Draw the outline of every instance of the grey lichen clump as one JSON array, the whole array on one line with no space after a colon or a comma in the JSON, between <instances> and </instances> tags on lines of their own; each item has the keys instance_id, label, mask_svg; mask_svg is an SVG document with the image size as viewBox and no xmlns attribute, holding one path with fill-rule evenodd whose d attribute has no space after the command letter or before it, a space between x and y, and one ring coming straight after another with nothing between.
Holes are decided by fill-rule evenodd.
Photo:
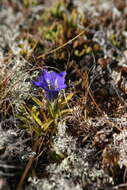
<instances>
[{"instance_id":1,"label":"grey lichen clump","mask_svg":"<svg viewBox=\"0 0 127 190\"><path fill-rule=\"evenodd\" d=\"M17 160L19 157L19 159L24 160L24 157L28 159L32 153L30 147L26 147L26 142L29 141L29 138L24 140L24 132L16 128L14 130L11 125L14 124L10 122L14 122L14 120L12 117L13 121L8 120L8 121L6 120L0 123L0 153L1 157L0 158L0 163L2 160L6 162L9 158L17 156ZM10 126L10 129L9 129L5 131L4 132L3 127L7 127L5 126L8 125ZM6 157L7 157L5 161L4 158ZM15 151L15 155L14 153ZM26 155L27 153L27 157Z\"/></svg>"},{"instance_id":2,"label":"grey lichen clump","mask_svg":"<svg viewBox=\"0 0 127 190\"><path fill-rule=\"evenodd\" d=\"M0 169L1 167L0 174L2 176L11 176L15 175L12 171L10 174L10 170L14 170L12 169L16 167L13 164L13 162L15 162L20 158L23 153L24 149L26 148L23 142L22 137L19 137L17 131L18 130L11 129L4 131L2 128L2 121L0 124ZM11 127L11 121L10 123L10 129ZM15 151L15 155L14 153ZM8 122L9 124L9 121ZM18 170L18 167L17 168Z\"/></svg>"},{"instance_id":3,"label":"grey lichen clump","mask_svg":"<svg viewBox=\"0 0 127 190\"><path fill-rule=\"evenodd\" d=\"M31 87L31 83L32 75L31 77L28 71L27 72L26 64L29 65L29 64L24 58L17 56L12 60L11 59L10 63L12 66L11 70L12 74L12 79L11 77L10 83L11 89L10 89L12 101L18 109L19 104L21 104L22 100L26 99L29 96Z\"/></svg>"},{"instance_id":4,"label":"grey lichen clump","mask_svg":"<svg viewBox=\"0 0 127 190\"><path fill-rule=\"evenodd\" d=\"M6 98L6 94L10 93L11 95L11 99L10 100L13 105L15 102L19 103L19 100L27 98L31 86L30 81L31 80L30 75L28 71L29 66L30 68L30 64L29 62L25 60L21 54L21 48L19 48L19 44L22 41L17 39L20 38L21 33L20 29L20 25L22 25L24 21L24 17L22 13L21 12L17 13L14 13L14 11L12 7L7 7L6 3L2 6L2 10L0 14L0 26L1 24L0 31L0 65L1 73L0 80L2 81L6 81L6 91L2 98ZM29 54L29 49L28 52Z\"/></svg>"},{"instance_id":5,"label":"grey lichen clump","mask_svg":"<svg viewBox=\"0 0 127 190\"><path fill-rule=\"evenodd\" d=\"M122 168L127 166L127 131L125 130L124 130L119 134L114 134L113 138L114 146L117 150L119 152L119 156L118 163L121 169Z\"/></svg>"},{"instance_id":6,"label":"grey lichen clump","mask_svg":"<svg viewBox=\"0 0 127 190\"><path fill-rule=\"evenodd\" d=\"M48 177L36 180L32 179L33 178L30 179L31 183L31 188L39 190L44 190L42 189L51 190L71 190L69 189L78 190L83 190L84 187L92 180L93 182L97 180L98 178L98 183L101 187L102 180L101 182L102 176L106 182L110 180L108 176L104 173L103 169L98 168L100 167L95 163L91 168L89 161L91 162L93 158L89 158L92 153L93 155L94 149L89 149L85 148L77 147L77 138L75 138L69 135L68 134L66 130L66 125L63 123L58 126L58 133L55 138L54 136L53 147L53 151L54 149L56 153L61 153L65 155L65 158L59 163L52 163L47 166L45 172L49 174ZM96 186L94 190L98 188Z\"/></svg>"}]
</instances>

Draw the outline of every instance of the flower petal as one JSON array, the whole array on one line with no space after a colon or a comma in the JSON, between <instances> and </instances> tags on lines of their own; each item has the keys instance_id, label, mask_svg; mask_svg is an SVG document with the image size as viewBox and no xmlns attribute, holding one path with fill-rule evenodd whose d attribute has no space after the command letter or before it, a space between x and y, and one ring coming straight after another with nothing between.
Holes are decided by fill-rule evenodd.
<instances>
[{"instance_id":1,"label":"flower petal","mask_svg":"<svg viewBox=\"0 0 127 190\"><path fill-rule=\"evenodd\" d=\"M46 82L47 80L47 84L49 81L51 89L54 89L55 87L55 82L57 77L57 73L56 73L52 71L50 72L46 72L44 77L45 77Z\"/></svg>"},{"instance_id":2,"label":"flower petal","mask_svg":"<svg viewBox=\"0 0 127 190\"><path fill-rule=\"evenodd\" d=\"M57 88L58 90L66 88L67 86L65 83L65 78L66 72L62 72L58 74L57 79L57 85L58 87Z\"/></svg>"},{"instance_id":3,"label":"flower petal","mask_svg":"<svg viewBox=\"0 0 127 190\"><path fill-rule=\"evenodd\" d=\"M44 89L44 90L48 90L48 86L47 82L44 77L43 72L39 78L38 76L38 81L33 81L33 84Z\"/></svg>"},{"instance_id":4,"label":"flower petal","mask_svg":"<svg viewBox=\"0 0 127 190\"><path fill-rule=\"evenodd\" d=\"M62 72L58 73L52 71L50 72L46 71L48 70L43 70L41 75L38 79L38 81L33 81L33 84L44 89L45 91L46 98L50 100L51 101L55 99L57 97L60 90L65 88L68 86L65 83L65 78L66 72Z\"/></svg>"}]
</instances>

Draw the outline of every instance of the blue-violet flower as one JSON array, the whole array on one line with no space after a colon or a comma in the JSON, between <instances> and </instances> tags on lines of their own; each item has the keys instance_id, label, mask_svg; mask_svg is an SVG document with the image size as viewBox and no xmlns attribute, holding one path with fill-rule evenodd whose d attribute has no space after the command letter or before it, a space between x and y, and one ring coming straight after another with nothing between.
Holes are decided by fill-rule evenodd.
<instances>
[{"instance_id":1,"label":"blue-violet flower","mask_svg":"<svg viewBox=\"0 0 127 190\"><path fill-rule=\"evenodd\" d=\"M33 84L44 89L46 98L50 101L52 101L57 97L59 92L60 92L60 90L65 88L68 86L65 83L65 78L66 72L62 72L58 73L52 71L50 72L46 71L48 70L43 70L41 75L38 79L38 81L33 81Z\"/></svg>"}]
</instances>

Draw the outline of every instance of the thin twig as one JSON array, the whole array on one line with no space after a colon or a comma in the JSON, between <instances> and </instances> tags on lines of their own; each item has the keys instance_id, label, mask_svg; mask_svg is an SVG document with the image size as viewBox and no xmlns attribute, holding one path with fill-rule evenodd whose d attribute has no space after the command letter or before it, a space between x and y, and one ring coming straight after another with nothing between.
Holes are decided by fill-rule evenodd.
<instances>
[{"instance_id":1,"label":"thin twig","mask_svg":"<svg viewBox=\"0 0 127 190\"><path fill-rule=\"evenodd\" d=\"M34 161L36 157L36 154L34 154L29 160L22 175L17 187L16 190L21 190L22 188L22 186L26 177L27 177L27 175L29 172ZM32 151L36 153L39 142L37 139L34 143Z\"/></svg>"},{"instance_id":2,"label":"thin twig","mask_svg":"<svg viewBox=\"0 0 127 190\"><path fill-rule=\"evenodd\" d=\"M75 40L80 36L84 34L86 31L83 31L77 35L72 39L68 41L59 47L56 48L48 52L37 57L38 59L41 58L45 57L45 56L53 53L61 49L62 48L63 48L74 41Z\"/></svg>"}]
</instances>

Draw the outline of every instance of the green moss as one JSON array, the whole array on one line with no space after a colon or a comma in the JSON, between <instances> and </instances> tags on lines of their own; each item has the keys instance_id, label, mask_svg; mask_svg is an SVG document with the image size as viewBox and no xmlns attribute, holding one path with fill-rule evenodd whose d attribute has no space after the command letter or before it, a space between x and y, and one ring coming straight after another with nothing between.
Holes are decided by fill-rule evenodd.
<instances>
[{"instance_id":1,"label":"green moss","mask_svg":"<svg viewBox=\"0 0 127 190\"><path fill-rule=\"evenodd\" d=\"M83 30L78 26L82 26L82 28L89 24L89 22L85 17L85 15L80 15L79 17L79 13L76 8L72 7L67 1L58 1L52 8L48 9L42 14L41 18L43 25L39 26L38 30L43 40L46 40L53 43L58 47L59 47L66 43L73 38L83 32ZM92 52L100 51L101 48L100 48L99 44L95 43L94 44L91 38L90 40L89 33L85 32L84 33L81 37L76 39L69 44L69 45L72 49L71 54L75 56L80 57L86 54L88 54ZM62 53L66 58L66 52L65 54L64 48ZM86 41L90 41L90 43L88 42ZM85 41L84 39L85 36ZM58 56L59 58L59 53Z\"/></svg>"},{"instance_id":2,"label":"green moss","mask_svg":"<svg viewBox=\"0 0 127 190\"><path fill-rule=\"evenodd\" d=\"M124 45L125 39L125 38L121 33L119 36L114 33L110 36L110 40L113 45L119 48L120 48Z\"/></svg>"},{"instance_id":3,"label":"green moss","mask_svg":"<svg viewBox=\"0 0 127 190\"><path fill-rule=\"evenodd\" d=\"M32 6L36 6L38 2L37 0L23 0L23 3L26 8L28 8Z\"/></svg>"}]
</instances>

